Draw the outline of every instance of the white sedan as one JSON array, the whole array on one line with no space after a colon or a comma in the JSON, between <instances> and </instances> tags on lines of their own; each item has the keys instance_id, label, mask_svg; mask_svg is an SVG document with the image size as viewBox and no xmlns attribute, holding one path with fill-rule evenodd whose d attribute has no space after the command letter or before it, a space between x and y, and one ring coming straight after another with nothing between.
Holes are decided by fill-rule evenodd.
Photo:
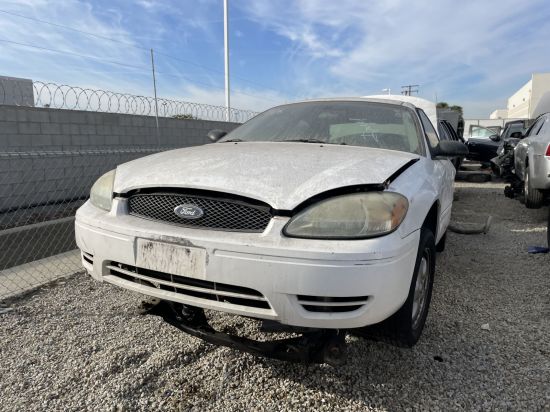
<instances>
[{"instance_id":1,"label":"white sedan","mask_svg":"<svg viewBox=\"0 0 550 412\"><path fill-rule=\"evenodd\" d=\"M101 177L92 187L90 199L76 213L76 241L82 253L82 264L94 279L190 308L210 309L274 322L285 326L339 330L378 325L398 344L413 346L419 338L428 314L436 261L436 245L443 248L452 205L455 170L448 157L465 156L467 148L459 142L440 141L432 123L423 110L399 96L378 98L349 98L316 100L284 105L267 110L225 136L220 130L210 134L217 143L159 153L123 164Z\"/></svg>"}]
</instances>

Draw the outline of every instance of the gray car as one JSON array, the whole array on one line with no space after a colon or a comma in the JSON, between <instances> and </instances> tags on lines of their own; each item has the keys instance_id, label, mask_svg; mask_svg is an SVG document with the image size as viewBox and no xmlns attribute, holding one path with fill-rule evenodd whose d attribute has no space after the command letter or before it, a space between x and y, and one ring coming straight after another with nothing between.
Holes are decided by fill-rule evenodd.
<instances>
[{"instance_id":1,"label":"gray car","mask_svg":"<svg viewBox=\"0 0 550 412\"><path fill-rule=\"evenodd\" d=\"M515 165L515 173L519 179L523 182L525 202L526 207L531 208L538 208L542 206L546 197L550 194L550 93L546 93L540 101L535 112L538 116L532 125L527 131L523 139L519 142L514 151Z\"/></svg>"}]
</instances>

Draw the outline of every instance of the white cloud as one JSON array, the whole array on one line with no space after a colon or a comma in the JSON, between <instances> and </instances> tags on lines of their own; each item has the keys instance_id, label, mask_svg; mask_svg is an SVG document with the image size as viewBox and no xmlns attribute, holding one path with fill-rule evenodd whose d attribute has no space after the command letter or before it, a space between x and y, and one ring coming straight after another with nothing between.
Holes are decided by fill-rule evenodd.
<instances>
[{"instance_id":1,"label":"white cloud","mask_svg":"<svg viewBox=\"0 0 550 412\"><path fill-rule=\"evenodd\" d=\"M19 14L61 25L67 25L77 30L91 32L99 36L114 38L116 42L107 41L103 38L84 35L74 31L7 14L0 14L0 39L36 46L30 47L3 42L0 57L0 67L9 67L9 73L0 73L6 75L31 77L36 80L43 80L69 84L74 81L78 84L94 79L94 83L100 85L112 76L111 72L105 68L134 73L147 63L147 53L131 46L136 44L131 34L118 23L118 16L114 15L114 19L98 18L90 4L73 1L55 2L39 1L17 2L3 4L2 9ZM59 53L45 49L64 51L70 53ZM96 58L81 57L77 55L100 57ZM121 65L109 63L120 61Z\"/></svg>"},{"instance_id":2,"label":"white cloud","mask_svg":"<svg viewBox=\"0 0 550 412\"><path fill-rule=\"evenodd\" d=\"M249 82L233 77L232 105L259 110L286 100L323 96L372 94L389 87L396 93L403 84L420 84L420 94L431 99L436 94L450 103L463 105L467 116L484 117L496 108L505 106L507 97L529 79L531 72L550 71L550 10L545 0L505 0L494 2L440 0L436 2L400 0L254 0L231 3L231 17L237 21L245 15L251 26L241 26L232 33L242 44L263 29L261 47L255 44L254 53L243 59L236 49L233 69L243 77L244 68L279 63L280 70L273 81L263 75L261 82L286 93L259 86L254 73L244 73ZM222 9L220 0L204 0L191 2L142 0L112 4L107 0L86 1L4 0L0 8L115 39L114 42L0 13L0 38L45 47L101 57L103 61L1 43L0 75L9 75L146 95L152 95L149 47L179 55L178 51L189 51L189 59L215 69L211 71L157 54L157 65L160 95L171 95L175 98L223 105L223 55L221 36ZM116 61L133 67L108 63Z\"/></svg>"},{"instance_id":3,"label":"white cloud","mask_svg":"<svg viewBox=\"0 0 550 412\"><path fill-rule=\"evenodd\" d=\"M440 0L436 2L403 0L369 1L340 0L335 2L307 0L289 2L258 0L245 9L253 20L289 40L295 46L289 54L289 63L298 65L304 87L311 87L321 79L329 84L324 93L330 94L339 89L359 88L380 89L390 86L396 90L401 85L410 83L421 84L421 92L430 97L437 92L461 103L461 99L480 97L480 101L504 100L521 77L527 80L532 71L550 69L550 57L548 50L550 28L547 3L541 0L518 2L514 0L492 2ZM493 107L476 105L476 115L485 110L491 111Z\"/></svg>"}]
</instances>

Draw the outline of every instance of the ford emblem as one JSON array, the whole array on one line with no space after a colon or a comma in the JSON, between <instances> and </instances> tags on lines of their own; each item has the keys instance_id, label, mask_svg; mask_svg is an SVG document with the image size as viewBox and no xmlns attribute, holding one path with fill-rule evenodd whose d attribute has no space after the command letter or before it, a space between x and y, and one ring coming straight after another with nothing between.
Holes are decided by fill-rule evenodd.
<instances>
[{"instance_id":1,"label":"ford emblem","mask_svg":"<svg viewBox=\"0 0 550 412\"><path fill-rule=\"evenodd\" d=\"M199 207L192 204L182 204L175 207L174 212L178 217L185 219L198 219L204 215L204 211Z\"/></svg>"}]
</instances>

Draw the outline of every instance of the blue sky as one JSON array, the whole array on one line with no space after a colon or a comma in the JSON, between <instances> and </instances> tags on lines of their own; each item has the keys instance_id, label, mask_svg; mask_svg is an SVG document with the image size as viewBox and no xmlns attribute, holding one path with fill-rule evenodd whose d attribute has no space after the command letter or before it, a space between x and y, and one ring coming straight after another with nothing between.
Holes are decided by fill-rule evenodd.
<instances>
[{"instance_id":1,"label":"blue sky","mask_svg":"<svg viewBox=\"0 0 550 412\"><path fill-rule=\"evenodd\" d=\"M505 107L507 97L529 80L531 73L550 71L550 3L545 0L454 1L366 0L230 0L230 27L232 102L235 107L259 110L287 101L320 96L353 96L379 93L386 87L397 93L404 84L420 84L420 96L463 105L466 117L487 117L493 109ZM223 0L0 0L0 74L136 94L152 95L149 48L155 49L159 96L223 105ZM95 34L91 36L55 25L63 25ZM13 42L66 52L60 53L19 45ZM47 24L17 16L13 13L52 23Z\"/></svg>"}]
</instances>

